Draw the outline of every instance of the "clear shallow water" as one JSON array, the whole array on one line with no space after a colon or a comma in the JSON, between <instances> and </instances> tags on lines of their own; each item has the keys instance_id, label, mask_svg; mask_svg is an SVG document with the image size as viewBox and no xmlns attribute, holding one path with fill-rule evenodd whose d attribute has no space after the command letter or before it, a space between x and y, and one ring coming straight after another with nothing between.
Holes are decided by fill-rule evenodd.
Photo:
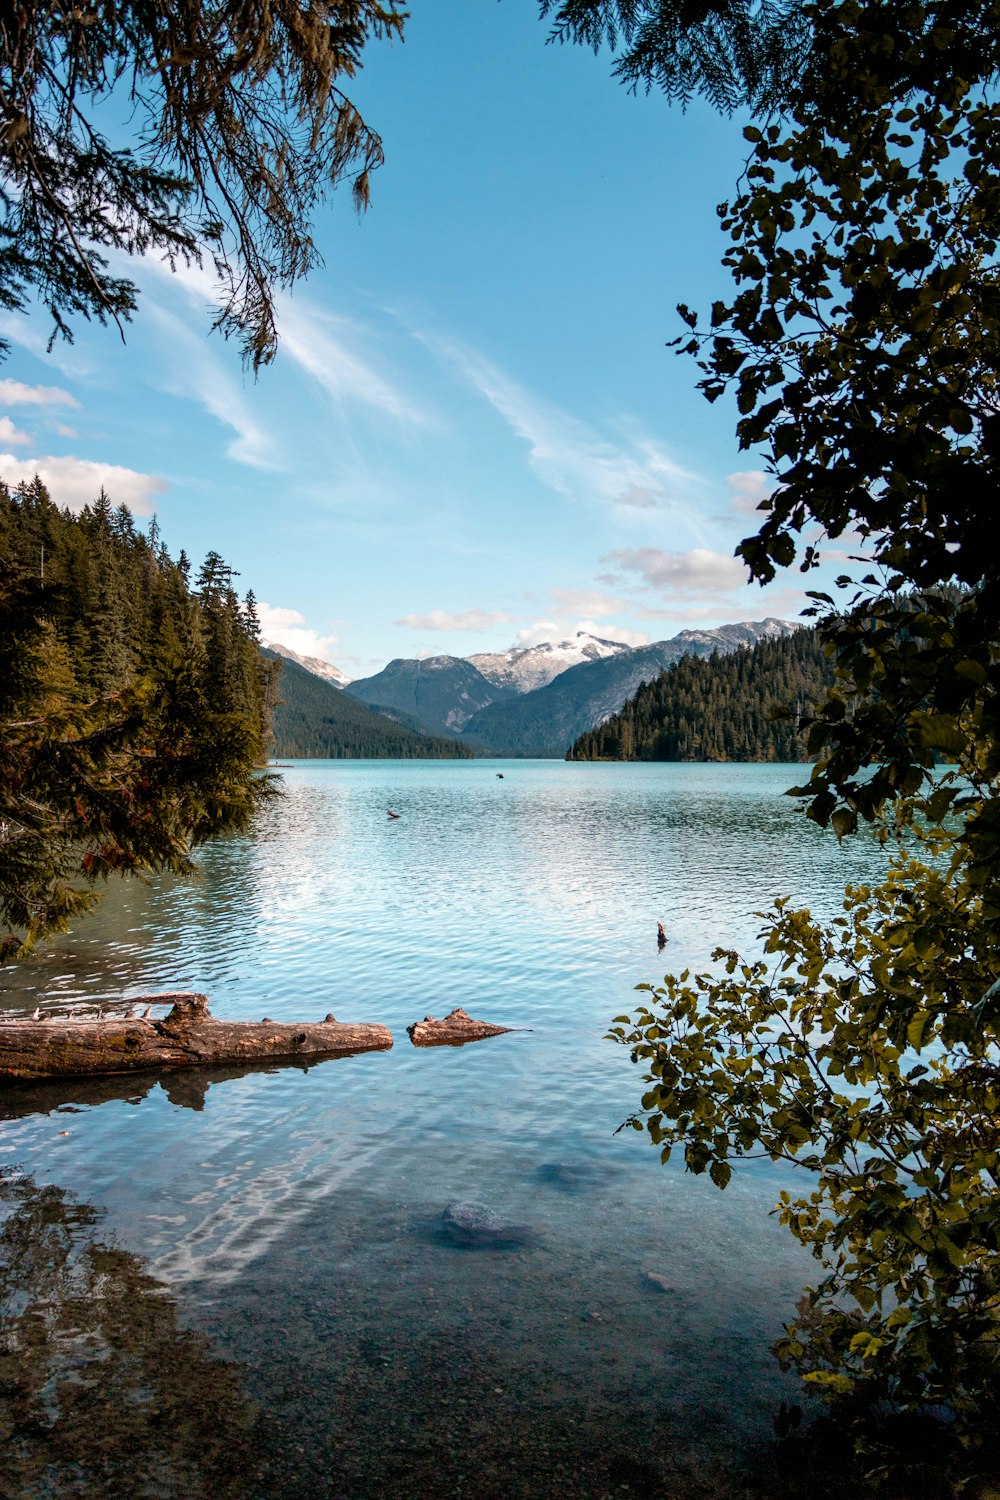
<instances>
[{"instance_id":1,"label":"clear shallow water","mask_svg":"<svg viewBox=\"0 0 1000 1500\"><path fill-rule=\"evenodd\" d=\"M767 1217L784 1177L764 1163L747 1166L725 1193L660 1162L638 1134L613 1132L638 1101L640 1074L604 1036L611 1017L631 1006L634 984L707 959L717 942L753 948L757 910L780 893L832 914L846 881L874 876L883 856L861 839L839 846L780 795L803 767L602 765L510 762L301 762L283 772L286 794L251 838L223 840L203 852L198 879L115 887L97 914L27 967L3 972L0 1009L53 1010L170 987L206 990L217 1014L239 1018L380 1020L394 1030L394 1050L301 1068L4 1091L0 1162L17 1166L35 1185L13 1219L22 1261L54 1213L48 1184L104 1212L98 1224L67 1208L58 1296L48 1251L45 1294L27 1283L19 1304L104 1306L81 1282L99 1244L117 1246L119 1283L158 1312L118 1320L113 1348L134 1347L114 1410L172 1412L189 1438L198 1426L184 1402L160 1389L168 1365L179 1390L226 1389L222 1455L158 1454L164 1426L138 1431L108 1412L69 1439L64 1467L39 1468L38 1443L21 1453L17 1494L194 1496L737 1495L770 1436L774 1404L790 1395L767 1350L815 1268ZM441 1209L453 1198L478 1198L534 1232L529 1244L500 1251L456 1249L440 1232ZM530 1030L460 1049L412 1049L404 1026L460 1004L477 1016ZM107 1328L73 1327L75 1410L107 1394ZM104 1431L103 1470L74 1468L97 1425ZM672 1291L654 1289L645 1271L666 1276ZM671 939L658 955L657 919ZM160 1327L168 1300L177 1326Z\"/></svg>"}]
</instances>

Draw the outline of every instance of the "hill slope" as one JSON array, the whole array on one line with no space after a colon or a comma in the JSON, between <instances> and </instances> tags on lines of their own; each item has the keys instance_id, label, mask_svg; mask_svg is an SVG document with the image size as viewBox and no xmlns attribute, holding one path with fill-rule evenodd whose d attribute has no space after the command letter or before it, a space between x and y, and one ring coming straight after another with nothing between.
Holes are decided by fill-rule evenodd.
<instances>
[{"instance_id":1,"label":"hill slope","mask_svg":"<svg viewBox=\"0 0 1000 1500\"><path fill-rule=\"evenodd\" d=\"M800 761L806 759L804 743L795 726L799 716L810 711L833 680L832 666L822 650L815 630L801 630L788 639L765 639L751 649L705 659L686 657L665 671L653 682L645 684L621 711L579 738L567 753L567 759L584 760L739 761ZM776 709L790 709L794 718L774 723L769 716Z\"/></svg>"},{"instance_id":2,"label":"hill slope","mask_svg":"<svg viewBox=\"0 0 1000 1500\"><path fill-rule=\"evenodd\" d=\"M329 758L467 758L473 752L454 739L439 739L418 734L366 706L340 689L290 660L284 658L278 686L279 702L273 713L273 753L280 757ZM281 660L273 651L263 650L264 657Z\"/></svg>"}]
</instances>

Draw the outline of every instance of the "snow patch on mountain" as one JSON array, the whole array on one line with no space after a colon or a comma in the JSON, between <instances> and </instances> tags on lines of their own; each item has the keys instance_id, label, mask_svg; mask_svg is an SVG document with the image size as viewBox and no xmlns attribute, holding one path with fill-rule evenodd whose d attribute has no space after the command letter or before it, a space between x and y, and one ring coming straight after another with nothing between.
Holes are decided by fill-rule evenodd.
<instances>
[{"instance_id":1,"label":"snow patch on mountain","mask_svg":"<svg viewBox=\"0 0 1000 1500\"><path fill-rule=\"evenodd\" d=\"M334 665L316 657L300 655L289 648L276 642L264 640L262 645L279 655L290 660L316 676L329 682L338 688L342 688L351 682L350 678Z\"/></svg>"},{"instance_id":2,"label":"snow patch on mountain","mask_svg":"<svg viewBox=\"0 0 1000 1500\"><path fill-rule=\"evenodd\" d=\"M476 654L466 658L490 683L520 693L530 692L546 685L567 669L583 663L630 652L632 648L620 642L605 640L580 630L573 639L527 647L512 647L505 652Z\"/></svg>"}]
</instances>

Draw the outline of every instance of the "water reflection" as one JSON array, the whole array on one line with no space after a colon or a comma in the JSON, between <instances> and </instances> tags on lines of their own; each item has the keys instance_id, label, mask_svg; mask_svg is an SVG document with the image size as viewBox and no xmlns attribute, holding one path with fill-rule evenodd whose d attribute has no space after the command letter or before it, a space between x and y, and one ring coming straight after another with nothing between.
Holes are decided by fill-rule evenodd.
<instances>
[{"instance_id":1,"label":"water reflection","mask_svg":"<svg viewBox=\"0 0 1000 1500\"><path fill-rule=\"evenodd\" d=\"M114 1101L137 1106L158 1087L172 1107L204 1112L209 1089L226 1082L282 1072L304 1074L332 1059L318 1059L311 1062L290 1061L266 1065L200 1067L146 1074L113 1075L91 1078L54 1079L42 1082L5 1082L0 1093L0 1120L12 1121L55 1112L75 1113Z\"/></svg>"},{"instance_id":2,"label":"water reflection","mask_svg":"<svg viewBox=\"0 0 1000 1500\"><path fill-rule=\"evenodd\" d=\"M0 1488L5 1495L103 1500L109 1497L183 1496L187 1500L235 1500L246 1493L254 1418L236 1367L214 1357L204 1336L184 1329L165 1287L149 1275L142 1258L101 1239L98 1212L55 1186L39 1187L31 1178L6 1169L0 1176L0 1431L5 1456Z\"/></svg>"}]
</instances>

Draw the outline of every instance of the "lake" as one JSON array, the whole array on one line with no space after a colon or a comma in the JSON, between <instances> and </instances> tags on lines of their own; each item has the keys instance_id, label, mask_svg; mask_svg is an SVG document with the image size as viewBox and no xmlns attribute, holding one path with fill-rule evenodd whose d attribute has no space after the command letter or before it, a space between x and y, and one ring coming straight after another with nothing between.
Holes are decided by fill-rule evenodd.
<instances>
[{"instance_id":1,"label":"lake","mask_svg":"<svg viewBox=\"0 0 1000 1500\"><path fill-rule=\"evenodd\" d=\"M251 836L220 840L199 853L197 877L113 886L98 912L27 965L2 971L1 1010L54 1012L172 987L206 991L216 1014L241 1019L382 1021L394 1031L393 1051L257 1072L214 1071L2 1091L0 1105L8 1321L0 1347L0 1415L13 1457L0 1496L282 1497L553 1496L725 1497L766 1492L773 1411L798 1388L776 1369L768 1347L818 1268L768 1216L789 1171L747 1163L724 1193L660 1159L643 1135L616 1129L640 1101L640 1071L604 1036L611 1019L634 1004L634 985L707 960L716 943L754 949L758 910L779 894L833 915L846 882L877 876L885 855L863 837L839 846L781 793L808 773L802 766L628 765L513 761L298 762L281 771L285 793ZM530 1232L524 1242L488 1250L454 1245L440 1225L445 1205L478 1199ZM413 1049L405 1025L456 1007L519 1031L462 1048ZM657 952L658 919L670 940Z\"/></svg>"}]
</instances>

